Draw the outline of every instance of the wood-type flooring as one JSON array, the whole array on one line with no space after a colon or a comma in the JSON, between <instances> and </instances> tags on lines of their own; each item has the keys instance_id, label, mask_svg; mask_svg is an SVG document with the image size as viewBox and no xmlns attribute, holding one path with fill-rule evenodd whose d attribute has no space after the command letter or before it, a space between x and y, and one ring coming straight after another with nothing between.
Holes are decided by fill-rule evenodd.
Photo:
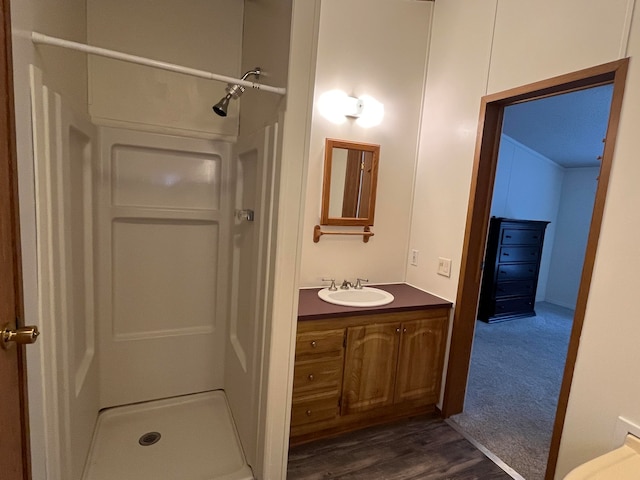
<instances>
[{"instance_id":1,"label":"wood-type flooring","mask_svg":"<svg viewBox=\"0 0 640 480\"><path fill-rule=\"evenodd\" d=\"M350 479L371 480L512 480L510 476L477 449L459 433L439 418L422 416L416 418L348 433L334 438L324 439L290 448L287 480Z\"/></svg>"}]
</instances>

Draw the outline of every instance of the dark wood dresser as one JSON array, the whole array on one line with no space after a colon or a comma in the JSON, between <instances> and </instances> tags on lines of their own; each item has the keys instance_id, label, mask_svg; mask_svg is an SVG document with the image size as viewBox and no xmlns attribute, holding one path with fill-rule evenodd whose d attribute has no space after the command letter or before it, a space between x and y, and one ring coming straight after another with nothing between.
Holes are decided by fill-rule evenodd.
<instances>
[{"instance_id":1,"label":"dark wood dresser","mask_svg":"<svg viewBox=\"0 0 640 480\"><path fill-rule=\"evenodd\" d=\"M490 222L477 318L488 323L516 318L535 316L534 308L545 230L549 222L491 217Z\"/></svg>"}]
</instances>

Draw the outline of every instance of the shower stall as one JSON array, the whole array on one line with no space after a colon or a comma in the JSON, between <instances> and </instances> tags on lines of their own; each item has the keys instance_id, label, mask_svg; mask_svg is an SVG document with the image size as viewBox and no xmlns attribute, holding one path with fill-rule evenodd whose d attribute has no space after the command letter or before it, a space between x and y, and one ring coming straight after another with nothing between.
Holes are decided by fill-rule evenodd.
<instances>
[{"instance_id":1,"label":"shower stall","mask_svg":"<svg viewBox=\"0 0 640 480\"><path fill-rule=\"evenodd\" d=\"M285 172L289 160L283 152L303 151L304 140L286 140L284 124L305 124L311 85L298 93L302 106L285 110L287 98L274 92L248 91L238 100L245 86L213 80L63 49L16 32L41 32L78 43L208 71L220 71L241 82L251 76L282 87L290 81L291 69L292 3L270 0L260 5L233 0L136 2L87 0L13 1L14 65L18 154L23 181L20 191L24 223L32 207L33 233L33 265L25 264L26 319L39 325L43 337L29 359L34 480L171 479L221 478L242 480L280 469L264 463L269 453L282 456L285 445L269 446L269 438L287 431L286 392L270 384L269 371L280 370L275 381L286 385L289 351L277 346L293 334L294 322L274 326L274 313L282 306L292 314L295 263L287 262L281 272L292 272L291 280L274 275L279 253L275 240L287 217L294 231L298 222L282 203L281 196L300 193L304 166L296 165ZM281 245L296 247L297 239L286 234ZM309 21L316 21L315 8L303 8ZM226 18L218 29L209 28L213 18ZM215 113L211 109L215 100L223 96ZM293 174L294 184L279 185ZM285 335L274 341L275 328ZM286 301L273 299L281 291ZM23 237L30 241L29 224Z\"/></svg>"}]
</instances>

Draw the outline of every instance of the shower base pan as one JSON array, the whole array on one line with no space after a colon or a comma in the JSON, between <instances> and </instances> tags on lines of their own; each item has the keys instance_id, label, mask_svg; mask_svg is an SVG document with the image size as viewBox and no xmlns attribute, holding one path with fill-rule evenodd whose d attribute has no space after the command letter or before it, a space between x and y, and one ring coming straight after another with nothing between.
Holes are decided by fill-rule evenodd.
<instances>
[{"instance_id":1,"label":"shower base pan","mask_svg":"<svg viewBox=\"0 0 640 480\"><path fill-rule=\"evenodd\" d=\"M253 480L252 472L246 463L227 403L224 391L215 391L109 409L100 413L82 480Z\"/></svg>"}]
</instances>

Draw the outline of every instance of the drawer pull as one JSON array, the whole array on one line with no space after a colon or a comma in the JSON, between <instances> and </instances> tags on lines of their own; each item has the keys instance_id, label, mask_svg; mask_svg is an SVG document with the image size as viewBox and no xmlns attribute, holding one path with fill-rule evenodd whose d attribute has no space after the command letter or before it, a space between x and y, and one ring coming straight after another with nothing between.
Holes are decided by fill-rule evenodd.
<instances>
[{"instance_id":1,"label":"drawer pull","mask_svg":"<svg viewBox=\"0 0 640 480\"><path fill-rule=\"evenodd\" d=\"M317 345L316 341L311 341L310 344L312 348L316 348L317 346Z\"/></svg>"},{"instance_id":2,"label":"drawer pull","mask_svg":"<svg viewBox=\"0 0 640 480\"><path fill-rule=\"evenodd\" d=\"M311 410L307 410L306 413L307 416L311 416L312 415L312 411Z\"/></svg>"},{"instance_id":3,"label":"drawer pull","mask_svg":"<svg viewBox=\"0 0 640 480\"><path fill-rule=\"evenodd\" d=\"M309 381L313 381L314 380L314 376L313 374L309 374L308 377Z\"/></svg>"},{"instance_id":4,"label":"drawer pull","mask_svg":"<svg viewBox=\"0 0 640 480\"><path fill-rule=\"evenodd\" d=\"M503 256L509 256L509 253L503 253Z\"/></svg>"}]
</instances>

